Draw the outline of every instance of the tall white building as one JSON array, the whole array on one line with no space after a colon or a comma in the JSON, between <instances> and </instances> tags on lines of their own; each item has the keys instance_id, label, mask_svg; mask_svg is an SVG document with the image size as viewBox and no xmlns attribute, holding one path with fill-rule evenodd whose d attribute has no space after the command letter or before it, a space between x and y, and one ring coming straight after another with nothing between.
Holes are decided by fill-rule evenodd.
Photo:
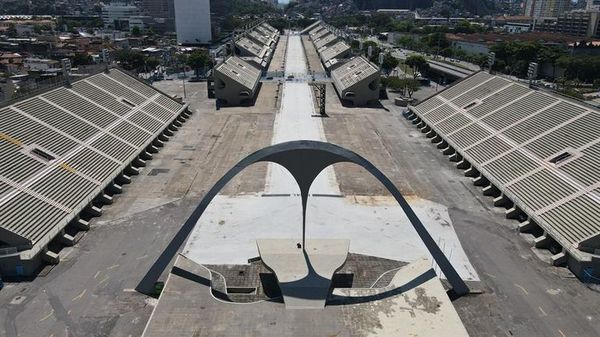
<instances>
[{"instance_id":1,"label":"tall white building","mask_svg":"<svg viewBox=\"0 0 600 337\"><path fill-rule=\"evenodd\" d=\"M110 3L102 6L102 19L106 27L120 28L128 26L130 17L139 16L140 12L139 8L135 6L122 3Z\"/></svg>"},{"instance_id":2,"label":"tall white building","mask_svg":"<svg viewBox=\"0 0 600 337\"><path fill-rule=\"evenodd\" d=\"M600 0L587 0L587 10L592 11L600 11Z\"/></svg>"},{"instance_id":3,"label":"tall white building","mask_svg":"<svg viewBox=\"0 0 600 337\"><path fill-rule=\"evenodd\" d=\"M174 0L175 14L175 19L178 44L208 44L212 39L211 15L210 0Z\"/></svg>"}]
</instances>

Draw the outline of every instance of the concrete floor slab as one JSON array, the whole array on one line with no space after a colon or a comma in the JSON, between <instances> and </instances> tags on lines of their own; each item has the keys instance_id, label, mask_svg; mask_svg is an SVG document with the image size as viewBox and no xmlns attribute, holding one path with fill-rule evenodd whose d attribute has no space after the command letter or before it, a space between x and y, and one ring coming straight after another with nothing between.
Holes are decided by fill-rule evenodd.
<instances>
[{"instance_id":1,"label":"concrete floor slab","mask_svg":"<svg viewBox=\"0 0 600 337\"><path fill-rule=\"evenodd\" d=\"M349 240L337 240L331 239L327 240L317 239L307 240L304 247L300 246L297 240L289 239L260 239L256 241L260 257L263 263L275 273L287 309L320 309L324 308L335 271L342 267L348 257Z\"/></svg>"}]
</instances>

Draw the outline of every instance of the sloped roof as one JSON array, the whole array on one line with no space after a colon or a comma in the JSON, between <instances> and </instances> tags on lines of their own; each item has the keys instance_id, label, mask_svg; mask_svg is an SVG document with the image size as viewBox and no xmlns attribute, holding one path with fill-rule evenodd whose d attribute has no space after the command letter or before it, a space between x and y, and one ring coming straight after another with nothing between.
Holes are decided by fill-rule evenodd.
<instances>
[{"instance_id":1,"label":"sloped roof","mask_svg":"<svg viewBox=\"0 0 600 337\"><path fill-rule=\"evenodd\" d=\"M257 57L262 58L266 55L268 47L260 45L257 43L251 40L246 37L241 37L236 40L236 46L240 48L242 48L253 55Z\"/></svg>"},{"instance_id":2,"label":"sloped roof","mask_svg":"<svg viewBox=\"0 0 600 337\"><path fill-rule=\"evenodd\" d=\"M412 108L417 114L476 168L564 247L573 251L578 245L587 246L596 239L595 248L599 248L600 220L600 111L551 93L542 92L505 78L481 72L466 79Z\"/></svg>"},{"instance_id":3,"label":"sloped roof","mask_svg":"<svg viewBox=\"0 0 600 337\"><path fill-rule=\"evenodd\" d=\"M46 244L85 207L174 119L184 106L146 84L117 69L112 69L107 73L100 73L75 82L71 88L62 87L15 103L0 109L0 156L2 163L0 170L0 238L9 245L29 248L32 255Z\"/></svg>"},{"instance_id":4,"label":"sloped roof","mask_svg":"<svg viewBox=\"0 0 600 337\"><path fill-rule=\"evenodd\" d=\"M342 91L348 89L361 81L366 79L373 75L378 73L379 69L375 65L370 62L363 56L356 56L341 66L331 72L331 76L338 90Z\"/></svg>"},{"instance_id":5,"label":"sloped roof","mask_svg":"<svg viewBox=\"0 0 600 337\"><path fill-rule=\"evenodd\" d=\"M244 60L238 57L229 57L215 69L215 72L231 79L247 88L249 90L254 90L259 82L261 74L260 70L254 67Z\"/></svg>"},{"instance_id":6,"label":"sloped roof","mask_svg":"<svg viewBox=\"0 0 600 337\"><path fill-rule=\"evenodd\" d=\"M332 45L323 47L323 48L319 50L321 58L324 62L326 62L334 58L340 57L338 56L340 55L349 52L351 48L348 44L343 41L338 41L338 42Z\"/></svg>"}]
</instances>

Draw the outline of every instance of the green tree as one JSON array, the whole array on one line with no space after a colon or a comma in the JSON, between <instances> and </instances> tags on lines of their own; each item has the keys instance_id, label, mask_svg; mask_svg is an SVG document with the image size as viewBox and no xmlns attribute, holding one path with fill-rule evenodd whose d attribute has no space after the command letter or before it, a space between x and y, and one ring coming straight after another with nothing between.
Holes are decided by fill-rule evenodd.
<instances>
[{"instance_id":1,"label":"green tree","mask_svg":"<svg viewBox=\"0 0 600 337\"><path fill-rule=\"evenodd\" d=\"M93 63L93 60L91 56L86 54L75 54L73 58L72 57L72 62L73 66L88 65Z\"/></svg>"},{"instance_id":2,"label":"green tree","mask_svg":"<svg viewBox=\"0 0 600 337\"><path fill-rule=\"evenodd\" d=\"M131 34L136 37L142 36L141 35L141 31L139 27L138 26L134 26L131 30Z\"/></svg>"},{"instance_id":3,"label":"green tree","mask_svg":"<svg viewBox=\"0 0 600 337\"><path fill-rule=\"evenodd\" d=\"M388 74L399 65L399 60L391 55L389 52L385 54L384 53L383 62L381 65L382 70L387 74Z\"/></svg>"},{"instance_id":4,"label":"green tree","mask_svg":"<svg viewBox=\"0 0 600 337\"><path fill-rule=\"evenodd\" d=\"M10 23L6 31L6 35L11 38L16 38L18 34L17 33L16 26L14 23Z\"/></svg>"},{"instance_id":5,"label":"green tree","mask_svg":"<svg viewBox=\"0 0 600 337\"><path fill-rule=\"evenodd\" d=\"M195 74L196 78L199 78L200 70L205 68L210 62L210 58L205 50L199 49L191 53L188 58L186 64L191 68L195 70Z\"/></svg>"},{"instance_id":6,"label":"green tree","mask_svg":"<svg viewBox=\"0 0 600 337\"><path fill-rule=\"evenodd\" d=\"M145 65L145 56L141 52L128 49L124 49L119 51L118 51L116 55L116 59L125 69L133 71L142 71Z\"/></svg>"},{"instance_id":7,"label":"green tree","mask_svg":"<svg viewBox=\"0 0 600 337\"><path fill-rule=\"evenodd\" d=\"M429 69L429 65L423 56L414 54L408 56L405 61L406 62L404 63L413 68L413 77L415 80L418 76L418 72L423 73L421 74L426 73Z\"/></svg>"},{"instance_id":8,"label":"green tree","mask_svg":"<svg viewBox=\"0 0 600 337\"><path fill-rule=\"evenodd\" d=\"M152 57L146 57L145 60L145 65L147 69L147 70L151 71L155 69L156 69L156 67L160 65L160 61L158 58L154 57L150 56Z\"/></svg>"}]
</instances>

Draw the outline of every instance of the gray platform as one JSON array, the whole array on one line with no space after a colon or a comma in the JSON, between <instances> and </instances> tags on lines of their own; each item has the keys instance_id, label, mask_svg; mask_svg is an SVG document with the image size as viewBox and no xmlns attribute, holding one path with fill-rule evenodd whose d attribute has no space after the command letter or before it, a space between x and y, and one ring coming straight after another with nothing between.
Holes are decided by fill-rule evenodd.
<instances>
[{"instance_id":1,"label":"gray platform","mask_svg":"<svg viewBox=\"0 0 600 337\"><path fill-rule=\"evenodd\" d=\"M265 265L269 267L276 275L284 300L287 309L318 309L324 307L335 271L342 267L348 256L350 240L337 240L323 239L307 240L305 249L298 248L297 244L298 240L288 239L259 239L257 243L260 256Z\"/></svg>"}]
</instances>

